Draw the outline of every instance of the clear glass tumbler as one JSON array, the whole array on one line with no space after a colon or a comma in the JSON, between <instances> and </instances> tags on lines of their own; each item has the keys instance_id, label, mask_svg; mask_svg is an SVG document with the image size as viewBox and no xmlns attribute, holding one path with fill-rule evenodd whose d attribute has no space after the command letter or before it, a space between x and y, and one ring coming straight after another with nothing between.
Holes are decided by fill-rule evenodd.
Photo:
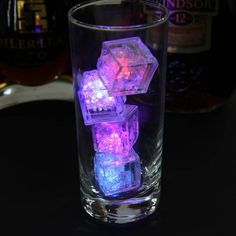
<instances>
[{"instance_id":1,"label":"clear glass tumbler","mask_svg":"<svg viewBox=\"0 0 236 236\"><path fill-rule=\"evenodd\" d=\"M153 213L159 204L163 131L164 100L167 45L167 32L168 12L164 6L146 1L112 0L103 0L83 3L72 8L69 13L70 36L76 115L79 162L82 204L86 212L91 216L101 221L111 223L129 223L143 218Z\"/></svg>"}]
</instances>

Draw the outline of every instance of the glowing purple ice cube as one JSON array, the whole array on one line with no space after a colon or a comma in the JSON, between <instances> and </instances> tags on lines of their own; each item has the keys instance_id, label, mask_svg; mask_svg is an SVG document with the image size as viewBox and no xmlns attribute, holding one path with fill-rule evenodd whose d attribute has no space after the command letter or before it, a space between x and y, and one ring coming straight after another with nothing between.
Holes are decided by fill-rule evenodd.
<instances>
[{"instance_id":1,"label":"glowing purple ice cube","mask_svg":"<svg viewBox=\"0 0 236 236\"><path fill-rule=\"evenodd\" d=\"M138 94L147 92L150 83L158 67L158 63L157 59L153 56L149 49L144 44L139 37L133 37L131 38L126 38L117 40L107 41L103 42L102 51L97 63L97 67L100 76L105 86L108 90L110 95L116 96Z\"/></svg>"},{"instance_id":2,"label":"glowing purple ice cube","mask_svg":"<svg viewBox=\"0 0 236 236\"><path fill-rule=\"evenodd\" d=\"M83 77L80 84L80 88L78 92L81 108L85 125L89 125L101 122L112 121L119 121L124 119L123 115L124 109L125 96L118 97L114 97L109 95L107 90L101 81L97 70L92 70L84 72Z\"/></svg>"},{"instance_id":3,"label":"glowing purple ice cube","mask_svg":"<svg viewBox=\"0 0 236 236\"><path fill-rule=\"evenodd\" d=\"M137 140L139 131L138 118L138 107L133 105L125 105L124 117L125 117L124 121L116 122L105 122L93 125L92 129L94 148L97 152L124 154L128 153L132 148L134 144Z\"/></svg>"},{"instance_id":4,"label":"glowing purple ice cube","mask_svg":"<svg viewBox=\"0 0 236 236\"><path fill-rule=\"evenodd\" d=\"M118 196L124 193L129 191L138 189L140 185L141 181L141 174L140 159L137 153L133 149L126 155L115 154L101 153L96 153L94 160L94 164L95 178L99 187L105 196Z\"/></svg>"}]
</instances>

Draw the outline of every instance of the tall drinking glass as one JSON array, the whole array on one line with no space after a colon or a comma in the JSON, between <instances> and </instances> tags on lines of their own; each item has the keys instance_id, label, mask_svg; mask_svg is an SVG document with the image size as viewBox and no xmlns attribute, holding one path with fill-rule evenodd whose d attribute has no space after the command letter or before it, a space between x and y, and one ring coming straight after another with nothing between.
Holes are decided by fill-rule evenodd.
<instances>
[{"instance_id":1,"label":"tall drinking glass","mask_svg":"<svg viewBox=\"0 0 236 236\"><path fill-rule=\"evenodd\" d=\"M159 204L163 131L163 122L167 42L167 32L168 12L164 6L146 1L112 0L103 0L83 3L72 8L69 13L70 36L76 115L79 163L82 204L86 212L91 216L99 220L110 223L127 223L141 219L153 213Z\"/></svg>"}]
</instances>

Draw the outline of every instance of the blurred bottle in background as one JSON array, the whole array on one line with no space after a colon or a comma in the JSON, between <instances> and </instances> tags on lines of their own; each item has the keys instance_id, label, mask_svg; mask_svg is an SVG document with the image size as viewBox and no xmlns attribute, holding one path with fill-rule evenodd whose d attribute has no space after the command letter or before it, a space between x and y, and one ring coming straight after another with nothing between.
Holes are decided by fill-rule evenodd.
<instances>
[{"instance_id":1,"label":"blurred bottle in background","mask_svg":"<svg viewBox=\"0 0 236 236\"><path fill-rule=\"evenodd\" d=\"M54 1L46 0L0 0L0 108L2 108L23 102L42 99L62 99L69 100L73 98L71 82L71 70L69 49L68 36L68 26L67 13L69 9L74 3L73 1L61 0Z\"/></svg>"},{"instance_id":2,"label":"blurred bottle in background","mask_svg":"<svg viewBox=\"0 0 236 236\"><path fill-rule=\"evenodd\" d=\"M187 113L211 111L224 104L233 92L235 87L234 69L234 60L229 59L234 56L236 38L234 33L236 16L236 2L232 0L152 0L163 4L170 10L169 27L167 76L166 91L166 111ZM59 0L55 1L45 0L0 0L0 109L9 106L23 102L44 99L50 99L73 100L71 71L68 36L68 28L67 11L74 5L82 2L85 0Z\"/></svg>"},{"instance_id":3,"label":"blurred bottle in background","mask_svg":"<svg viewBox=\"0 0 236 236\"><path fill-rule=\"evenodd\" d=\"M234 72L234 64L232 59L234 55L235 44L236 40L233 32L235 28L236 4L235 0L158 0L168 8L170 13L169 24L168 49L168 57L166 89L166 110L171 112L184 113L189 113L208 112L220 107L227 101L234 90L235 86L235 79L232 75Z\"/></svg>"}]
</instances>

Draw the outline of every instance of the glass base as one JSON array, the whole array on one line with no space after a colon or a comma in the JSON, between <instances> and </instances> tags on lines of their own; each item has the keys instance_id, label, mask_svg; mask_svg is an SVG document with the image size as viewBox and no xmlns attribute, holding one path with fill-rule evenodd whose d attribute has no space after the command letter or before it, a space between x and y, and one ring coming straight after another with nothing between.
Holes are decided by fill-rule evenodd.
<instances>
[{"instance_id":1,"label":"glass base","mask_svg":"<svg viewBox=\"0 0 236 236\"><path fill-rule=\"evenodd\" d=\"M136 197L122 200L109 200L98 198L91 198L91 196L87 194L81 189L82 204L87 214L96 219L105 223L109 223L124 224L138 221L145 218L155 212L159 204L160 200L160 186L158 181L158 184L148 191L141 196Z\"/></svg>"}]
</instances>

